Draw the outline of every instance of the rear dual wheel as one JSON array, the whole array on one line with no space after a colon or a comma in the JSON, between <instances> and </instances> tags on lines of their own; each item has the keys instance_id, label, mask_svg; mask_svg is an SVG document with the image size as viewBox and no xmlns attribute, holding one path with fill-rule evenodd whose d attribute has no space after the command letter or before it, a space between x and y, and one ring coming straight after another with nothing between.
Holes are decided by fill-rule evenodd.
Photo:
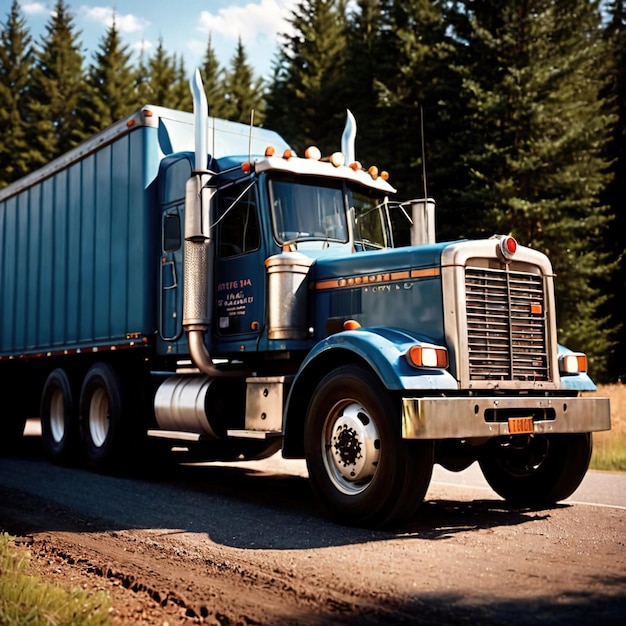
<instances>
[{"instance_id":1,"label":"rear dual wheel","mask_svg":"<svg viewBox=\"0 0 626 626\"><path fill-rule=\"evenodd\" d=\"M333 370L318 385L308 408L305 425L305 455L313 489L322 507L329 516L346 523L378 527L401 523L414 515L428 490L433 468L433 443L426 441L406 441L401 438L399 409L387 390L370 370L360 365L351 364Z\"/></svg>"},{"instance_id":2,"label":"rear dual wheel","mask_svg":"<svg viewBox=\"0 0 626 626\"><path fill-rule=\"evenodd\" d=\"M78 421L76 409L76 395L73 383L69 375L64 369L59 368L52 371L46 380L42 395L40 414L43 446L48 456L55 462L62 463L70 461L76 454L78 447Z\"/></svg>"},{"instance_id":3,"label":"rear dual wheel","mask_svg":"<svg viewBox=\"0 0 626 626\"><path fill-rule=\"evenodd\" d=\"M97 470L108 471L129 465L132 447L138 443L132 426L135 422L135 416L130 414L132 409L122 381L119 374L110 364L102 362L94 365L89 369L84 379L80 395L79 418L81 445L85 459L90 466Z\"/></svg>"}]
</instances>

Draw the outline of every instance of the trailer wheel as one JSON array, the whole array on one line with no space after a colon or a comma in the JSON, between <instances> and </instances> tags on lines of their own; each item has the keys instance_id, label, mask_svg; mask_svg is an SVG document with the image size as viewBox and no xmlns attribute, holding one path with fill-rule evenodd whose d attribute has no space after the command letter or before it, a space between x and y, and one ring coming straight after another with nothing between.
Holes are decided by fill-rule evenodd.
<instances>
[{"instance_id":1,"label":"trailer wheel","mask_svg":"<svg viewBox=\"0 0 626 626\"><path fill-rule=\"evenodd\" d=\"M432 475L434 447L431 441L405 441L401 438L399 409L377 377L369 370L359 365L346 365L330 372L318 385L308 408L305 425L305 455L313 489L323 509L329 516L346 523L378 527L401 523L414 514L425 496Z\"/></svg>"},{"instance_id":2,"label":"trailer wheel","mask_svg":"<svg viewBox=\"0 0 626 626\"><path fill-rule=\"evenodd\" d=\"M592 438L590 433L517 436L491 442L479 459L479 464L486 480L495 492L508 501L519 505L534 506L552 504L569 497L579 486L587 471L592 451Z\"/></svg>"},{"instance_id":3,"label":"trailer wheel","mask_svg":"<svg viewBox=\"0 0 626 626\"><path fill-rule=\"evenodd\" d=\"M129 444L126 434L127 428L124 418L123 387L119 375L109 363L97 363L89 369L82 385L80 400L80 433L83 450L87 463L96 469L106 471L114 469L115 464L121 465L127 460L126 455Z\"/></svg>"},{"instance_id":4,"label":"trailer wheel","mask_svg":"<svg viewBox=\"0 0 626 626\"><path fill-rule=\"evenodd\" d=\"M52 371L48 377L43 388L40 413L42 433L42 440L45 451L54 462L68 462L77 450L78 428L75 406L75 395L69 377L63 369L59 368Z\"/></svg>"}]
</instances>

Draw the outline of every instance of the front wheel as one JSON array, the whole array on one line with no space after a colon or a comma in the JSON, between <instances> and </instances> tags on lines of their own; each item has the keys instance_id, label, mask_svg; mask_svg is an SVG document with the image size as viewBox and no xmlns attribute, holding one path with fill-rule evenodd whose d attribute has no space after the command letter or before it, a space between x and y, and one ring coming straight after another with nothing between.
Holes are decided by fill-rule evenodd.
<instances>
[{"instance_id":1,"label":"front wheel","mask_svg":"<svg viewBox=\"0 0 626 626\"><path fill-rule=\"evenodd\" d=\"M305 426L305 455L313 489L322 507L329 516L346 523L380 527L402 522L413 515L424 498L431 478L433 466L433 443L425 441L405 441L401 439L399 410L386 389L371 371L359 365L346 365L330 372L317 386L307 412Z\"/></svg>"},{"instance_id":2,"label":"front wheel","mask_svg":"<svg viewBox=\"0 0 626 626\"><path fill-rule=\"evenodd\" d=\"M592 451L592 438L590 433L516 436L491 442L478 460L486 480L495 492L506 500L516 504L531 506L553 504L570 496L579 486L587 471Z\"/></svg>"}]
</instances>

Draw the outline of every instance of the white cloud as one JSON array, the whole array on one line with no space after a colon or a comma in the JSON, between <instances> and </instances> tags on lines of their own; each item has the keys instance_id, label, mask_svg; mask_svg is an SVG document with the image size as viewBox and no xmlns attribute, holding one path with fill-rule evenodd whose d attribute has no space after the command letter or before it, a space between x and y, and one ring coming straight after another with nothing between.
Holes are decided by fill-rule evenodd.
<instances>
[{"instance_id":1,"label":"white cloud","mask_svg":"<svg viewBox=\"0 0 626 626\"><path fill-rule=\"evenodd\" d=\"M244 6L234 6L222 8L215 14L208 11L201 11L199 30L207 34L218 34L230 39L236 40L241 37L243 44L249 44L253 42L260 36L264 36L272 40L276 40L278 35L288 31L290 26L286 20L291 14L291 10L295 7L297 0L258 0L254 2L250 2Z\"/></svg>"},{"instance_id":2,"label":"white cloud","mask_svg":"<svg viewBox=\"0 0 626 626\"><path fill-rule=\"evenodd\" d=\"M32 15L45 14L49 13L49 11L46 6L46 5L40 2L28 2L21 5L21 10L26 14Z\"/></svg>"},{"instance_id":3,"label":"white cloud","mask_svg":"<svg viewBox=\"0 0 626 626\"><path fill-rule=\"evenodd\" d=\"M113 8L109 7L87 7L85 6L81 8L81 14L87 19L98 22L110 27L114 18L119 33L130 33L141 32L148 26L150 22L143 18L130 14L122 15L115 12Z\"/></svg>"}]
</instances>

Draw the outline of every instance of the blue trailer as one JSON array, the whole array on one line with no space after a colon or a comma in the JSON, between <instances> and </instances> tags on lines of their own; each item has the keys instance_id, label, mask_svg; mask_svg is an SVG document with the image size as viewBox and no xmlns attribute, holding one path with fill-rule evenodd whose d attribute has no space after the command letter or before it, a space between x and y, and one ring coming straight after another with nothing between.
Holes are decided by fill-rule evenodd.
<instances>
[{"instance_id":1,"label":"blue trailer","mask_svg":"<svg viewBox=\"0 0 626 626\"><path fill-rule=\"evenodd\" d=\"M507 500L538 506L570 496L585 475L591 452L591 432L610 428L609 400L581 395L594 389L583 354L571 352L557 343L553 275L548 257L504 235L478 241L436 242L434 234L434 203L428 199L399 203L385 173L361 165L354 156L354 120L349 116L340 152L323 158L313 146L300 158L279 135L269 130L209 118L199 78L193 81L195 115L148 105L50 164L0 191L0 413L3 447L9 447L21 436L27 416L40 416L44 448L55 463L78 458L97 470L108 471L128 462L185 448L185 459L222 460L262 458L280 451L287 458L306 458L313 489L324 512L347 523L381 526L412 517L427 491L434 462L459 471L477 460L491 486ZM393 217L405 218L410 226L411 246L394 247Z\"/></svg>"}]
</instances>

